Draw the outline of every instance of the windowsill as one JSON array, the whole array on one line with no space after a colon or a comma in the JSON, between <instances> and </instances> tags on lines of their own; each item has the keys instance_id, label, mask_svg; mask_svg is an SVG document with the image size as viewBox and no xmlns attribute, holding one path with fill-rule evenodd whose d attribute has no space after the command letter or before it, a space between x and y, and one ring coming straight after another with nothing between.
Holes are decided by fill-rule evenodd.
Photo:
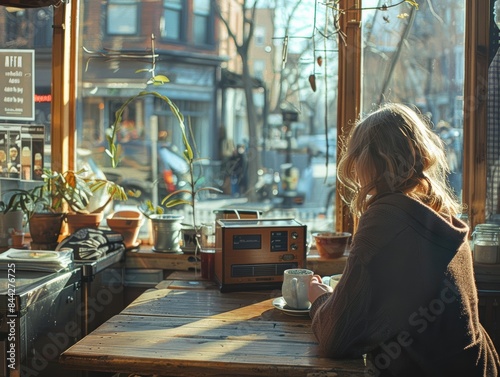
<instances>
[{"instance_id":1,"label":"windowsill","mask_svg":"<svg viewBox=\"0 0 500 377\"><path fill-rule=\"evenodd\" d=\"M197 257L193 254L184 254L162 253L152 251L150 245L141 246L140 250L126 253L125 262L125 268L156 269L183 271L193 270L200 267L199 257ZM307 258L307 268L322 276L337 274L342 273L346 264L347 256L333 259L329 259L321 258L313 248Z\"/></svg>"}]
</instances>

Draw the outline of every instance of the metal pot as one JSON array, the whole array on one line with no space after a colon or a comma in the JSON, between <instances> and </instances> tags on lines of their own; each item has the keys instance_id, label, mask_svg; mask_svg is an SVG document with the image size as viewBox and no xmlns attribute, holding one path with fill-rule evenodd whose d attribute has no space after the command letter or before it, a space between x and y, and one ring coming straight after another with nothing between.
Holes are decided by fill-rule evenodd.
<instances>
[{"instance_id":1,"label":"metal pot","mask_svg":"<svg viewBox=\"0 0 500 377\"><path fill-rule=\"evenodd\" d=\"M182 225L181 222L185 217L181 215L157 214L159 215L150 215L151 226L153 237L153 251L169 253L182 253L180 245Z\"/></svg>"}]
</instances>

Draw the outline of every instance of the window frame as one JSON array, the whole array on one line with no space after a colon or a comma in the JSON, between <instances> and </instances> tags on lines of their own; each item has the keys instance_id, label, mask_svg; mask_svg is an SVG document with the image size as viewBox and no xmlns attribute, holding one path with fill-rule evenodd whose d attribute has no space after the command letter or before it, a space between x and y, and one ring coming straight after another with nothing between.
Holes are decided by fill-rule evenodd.
<instances>
[{"instance_id":1,"label":"window frame","mask_svg":"<svg viewBox=\"0 0 500 377\"><path fill-rule=\"evenodd\" d=\"M186 0L179 0L180 6L179 15L179 38L170 38L164 34L165 31L164 26L160 31L160 36L161 40L166 42L173 43L185 43L187 39L187 4ZM167 9L171 10L175 9L179 9L179 8L175 8L169 4L168 5L169 0L162 0L162 5L163 11L161 17L163 26L166 22L165 13Z\"/></svg>"},{"instance_id":2,"label":"window frame","mask_svg":"<svg viewBox=\"0 0 500 377\"><path fill-rule=\"evenodd\" d=\"M211 0L205 0L208 4L208 13L198 13L195 4L197 0L193 0L193 7L192 30L192 38L193 44L198 46L209 45L213 45L214 41L213 32L209 32L213 30L215 13L212 4ZM196 35L195 30L197 23L198 25L197 18L202 16L206 21L205 39L201 42L196 40Z\"/></svg>"},{"instance_id":3,"label":"window frame","mask_svg":"<svg viewBox=\"0 0 500 377\"><path fill-rule=\"evenodd\" d=\"M489 2L473 1L467 1L465 12L465 46L464 109L464 144L462 196L462 201L466 208L471 229L477 224L485 221L486 186L486 101L488 70L489 33ZM339 135L343 136L349 133L349 126L358 116L360 109L361 51L361 33L360 29L361 17L361 11L350 11L348 21L345 16L340 19L340 27L351 43L340 44L339 53L339 83L338 122L340 126ZM336 206L336 227L338 231L353 231L356 227L357 219L353 219L347 206L342 201L337 191ZM340 9L360 8L355 0L341 0L339 5ZM342 151L339 147L337 155L341 155Z\"/></svg>"},{"instance_id":4,"label":"window frame","mask_svg":"<svg viewBox=\"0 0 500 377\"><path fill-rule=\"evenodd\" d=\"M486 194L486 160L485 156L486 134L486 94L489 42L489 2L477 1L466 1L465 30L465 43L464 126L463 201L468 207L468 212L471 229L478 223L484 222ZM75 161L76 95L78 65L77 54L77 44L71 41L78 41L78 2L56 8L54 13L53 74L53 86L54 90L52 118L52 146L53 166L59 169L73 166ZM356 118L359 111L361 55L360 51L361 32L359 26L361 19L357 12L350 12L349 20L345 17L340 18L341 28L354 43L340 44L339 57L339 99L338 124L347 125ZM340 230L354 229L356 220L351 218L345 205L336 205L336 228ZM358 0L340 0L339 7L344 8L355 7ZM349 131L341 127L339 135ZM342 202L337 191L337 204ZM72 28L62 28L64 22Z\"/></svg>"}]
</instances>

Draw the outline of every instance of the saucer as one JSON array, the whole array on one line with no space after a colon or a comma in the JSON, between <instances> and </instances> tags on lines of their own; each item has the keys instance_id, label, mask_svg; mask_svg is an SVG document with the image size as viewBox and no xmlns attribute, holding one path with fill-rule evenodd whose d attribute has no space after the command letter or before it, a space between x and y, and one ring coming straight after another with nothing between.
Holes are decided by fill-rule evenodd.
<instances>
[{"instance_id":1,"label":"saucer","mask_svg":"<svg viewBox=\"0 0 500 377\"><path fill-rule=\"evenodd\" d=\"M306 309L298 309L290 308L286 303L286 302L283 297L279 297L273 300L273 306L277 309L285 313L286 314L293 316L302 316L307 315L309 314L310 306Z\"/></svg>"},{"instance_id":2,"label":"saucer","mask_svg":"<svg viewBox=\"0 0 500 377\"><path fill-rule=\"evenodd\" d=\"M139 240L134 243L135 244L129 245L125 245L127 251L129 251L134 250L139 248L141 244L141 241Z\"/></svg>"}]
</instances>

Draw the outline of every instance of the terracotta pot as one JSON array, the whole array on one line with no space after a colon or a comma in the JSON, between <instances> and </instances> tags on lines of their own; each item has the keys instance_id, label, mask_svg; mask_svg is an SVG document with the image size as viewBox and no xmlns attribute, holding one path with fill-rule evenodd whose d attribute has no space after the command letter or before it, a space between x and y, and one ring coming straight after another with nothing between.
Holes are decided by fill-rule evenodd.
<instances>
[{"instance_id":1,"label":"terracotta pot","mask_svg":"<svg viewBox=\"0 0 500 377\"><path fill-rule=\"evenodd\" d=\"M136 211L118 211L113 214L107 218L107 224L111 230L121 234L126 248L129 249L137 247L139 243L137 239L140 229L144 222L144 217L140 212Z\"/></svg>"},{"instance_id":2,"label":"terracotta pot","mask_svg":"<svg viewBox=\"0 0 500 377\"><path fill-rule=\"evenodd\" d=\"M78 229L87 228L93 228L97 229L99 226L103 218L103 212L97 213L84 214L76 213L68 213L67 216L68 230L70 234L75 233Z\"/></svg>"},{"instance_id":3,"label":"terracotta pot","mask_svg":"<svg viewBox=\"0 0 500 377\"><path fill-rule=\"evenodd\" d=\"M39 213L32 216L29 221L29 225L30 235L33 242L40 245L46 245L50 247L49 245L57 244L61 229L61 228L65 215L61 213Z\"/></svg>"}]
</instances>

